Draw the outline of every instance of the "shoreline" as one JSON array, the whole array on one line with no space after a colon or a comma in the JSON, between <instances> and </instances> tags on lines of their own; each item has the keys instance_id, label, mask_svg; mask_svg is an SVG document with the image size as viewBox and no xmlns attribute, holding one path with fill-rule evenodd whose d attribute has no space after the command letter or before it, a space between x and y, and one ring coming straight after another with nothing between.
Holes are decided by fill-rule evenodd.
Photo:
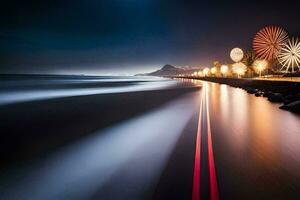
<instances>
[{"instance_id":1,"label":"shoreline","mask_svg":"<svg viewBox=\"0 0 300 200\"><path fill-rule=\"evenodd\" d=\"M181 78L201 80L206 81L229 85L230 86L240 88L246 90L248 94L253 94L257 97L266 97L270 102L277 103L281 104L279 108L290 111L297 114L300 114L300 82L282 81L269 80L253 79L226 78L222 77L172 77L175 78Z\"/></svg>"}]
</instances>

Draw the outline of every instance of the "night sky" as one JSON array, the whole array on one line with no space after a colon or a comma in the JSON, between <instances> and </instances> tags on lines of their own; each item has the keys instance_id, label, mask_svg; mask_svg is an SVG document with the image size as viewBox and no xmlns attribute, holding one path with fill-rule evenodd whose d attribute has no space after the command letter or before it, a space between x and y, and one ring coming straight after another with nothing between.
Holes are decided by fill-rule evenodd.
<instances>
[{"instance_id":1,"label":"night sky","mask_svg":"<svg viewBox=\"0 0 300 200\"><path fill-rule=\"evenodd\" d=\"M276 1L231 1L145 0L26 0L2 0L0 10L0 73L57 73L80 74L132 74L151 71L158 68L167 63L180 66L208 66L214 59L223 62L229 62L229 52L231 48L238 46L244 49L250 49L252 39L257 31L266 25L278 25L284 27L290 35L300 35L300 24L299 3L286 0L276 3Z\"/></svg>"}]
</instances>

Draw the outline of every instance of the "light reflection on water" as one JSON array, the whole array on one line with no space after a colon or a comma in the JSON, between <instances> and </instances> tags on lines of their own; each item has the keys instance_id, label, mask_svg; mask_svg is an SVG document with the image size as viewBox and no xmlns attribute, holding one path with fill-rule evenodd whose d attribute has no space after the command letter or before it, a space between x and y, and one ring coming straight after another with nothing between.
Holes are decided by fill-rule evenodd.
<instances>
[{"instance_id":1,"label":"light reflection on water","mask_svg":"<svg viewBox=\"0 0 300 200\"><path fill-rule=\"evenodd\" d=\"M252 170L253 174L267 171L270 173L278 174L287 172L292 176L300 178L300 116L287 111L279 109L279 104L270 103L266 98L251 95L241 89L215 83L196 81L194 79L193 83L207 85L209 95L212 126L217 147L222 151L222 156L231 157L230 161L232 166L236 165L236 168L246 174Z\"/></svg>"},{"instance_id":2,"label":"light reflection on water","mask_svg":"<svg viewBox=\"0 0 300 200\"><path fill-rule=\"evenodd\" d=\"M288 170L292 175L300 177L300 117L290 112L279 109L279 104L270 103L266 98L260 97L256 97L245 92L244 90L214 83L209 83L205 82L209 87L211 103L212 117L212 122L215 126L219 126L219 130L223 130L215 134L222 134L222 139L227 143L226 147L231 148L231 153L239 159L235 159L237 165L245 165L244 161L248 162L261 169L267 169L275 173L281 170Z\"/></svg>"},{"instance_id":3,"label":"light reflection on water","mask_svg":"<svg viewBox=\"0 0 300 200\"><path fill-rule=\"evenodd\" d=\"M220 97L222 100L222 102L223 106L220 106L220 111L222 115L228 115L229 110L230 112L229 105L230 107L229 102L229 97L227 85L222 84L220 87ZM212 93L215 94L217 93ZM212 98L215 99L217 98ZM220 102L221 104L221 101Z\"/></svg>"},{"instance_id":4,"label":"light reflection on water","mask_svg":"<svg viewBox=\"0 0 300 200\"><path fill-rule=\"evenodd\" d=\"M241 89L214 83L198 81L198 84L206 85L210 102L209 103L214 151L216 167L216 171L220 187L221 196L228 196L228 199L299 199L300 181L300 116L287 111L279 109L279 104L270 103L266 98L254 96Z\"/></svg>"}]
</instances>

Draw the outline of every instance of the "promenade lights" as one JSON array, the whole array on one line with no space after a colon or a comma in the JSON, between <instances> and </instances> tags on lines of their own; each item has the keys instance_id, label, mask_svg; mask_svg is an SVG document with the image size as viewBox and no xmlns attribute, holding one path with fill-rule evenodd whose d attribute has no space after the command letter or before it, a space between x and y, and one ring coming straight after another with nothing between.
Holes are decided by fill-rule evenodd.
<instances>
[{"instance_id":1,"label":"promenade lights","mask_svg":"<svg viewBox=\"0 0 300 200\"><path fill-rule=\"evenodd\" d=\"M208 75L210 70L208 69L210 68L204 68L203 71L204 76L207 76Z\"/></svg>"},{"instance_id":2,"label":"promenade lights","mask_svg":"<svg viewBox=\"0 0 300 200\"><path fill-rule=\"evenodd\" d=\"M201 71L197 71L199 72L197 73L199 77L202 77L203 76L203 72L200 70Z\"/></svg>"},{"instance_id":3,"label":"promenade lights","mask_svg":"<svg viewBox=\"0 0 300 200\"><path fill-rule=\"evenodd\" d=\"M210 73L211 71L211 74L215 75L217 71L216 67L212 67L214 68L211 68Z\"/></svg>"}]
</instances>

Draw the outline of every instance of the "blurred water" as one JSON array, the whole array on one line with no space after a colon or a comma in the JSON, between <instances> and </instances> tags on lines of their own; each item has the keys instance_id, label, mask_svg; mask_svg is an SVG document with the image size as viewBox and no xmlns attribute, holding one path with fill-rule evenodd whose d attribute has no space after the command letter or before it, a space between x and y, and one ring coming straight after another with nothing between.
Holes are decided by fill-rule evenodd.
<instances>
[{"instance_id":1,"label":"blurred water","mask_svg":"<svg viewBox=\"0 0 300 200\"><path fill-rule=\"evenodd\" d=\"M97 131L89 136L75 143L59 149L52 156L48 156L36 162L29 162L26 166L2 175L0 182L0 199L26 199L30 200L41 199L48 200L59 199L63 200L70 199L137 199L151 199L153 193L156 185L174 147L184 128L191 117L195 113L194 108L198 103L195 98L190 98L190 95L170 102L166 105L106 129Z\"/></svg>"},{"instance_id":2,"label":"blurred water","mask_svg":"<svg viewBox=\"0 0 300 200\"><path fill-rule=\"evenodd\" d=\"M224 195L230 199L243 199L247 196L247 199L299 199L300 195L300 116L291 112L279 109L280 104L270 102L265 98L249 94L244 90L226 85L208 82L203 82L197 81L194 83L206 85L208 91L212 130L214 145L217 173L221 190L221 196Z\"/></svg>"},{"instance_id":3,"label":"blurred water","mask_svg":"<svg viewBox=\"0 0 300 200\"><path fill-rule=\"evenodd\" d=\"M26 76L0 76L0 105L4 105L22 102L40 100L63 97L76 96L100 94L105 94L120 93L142 91L164 89L176 85L176 82L169 79L153 77L102 77L80 76L37 76Z\"/></svg>"}]
</instances>

